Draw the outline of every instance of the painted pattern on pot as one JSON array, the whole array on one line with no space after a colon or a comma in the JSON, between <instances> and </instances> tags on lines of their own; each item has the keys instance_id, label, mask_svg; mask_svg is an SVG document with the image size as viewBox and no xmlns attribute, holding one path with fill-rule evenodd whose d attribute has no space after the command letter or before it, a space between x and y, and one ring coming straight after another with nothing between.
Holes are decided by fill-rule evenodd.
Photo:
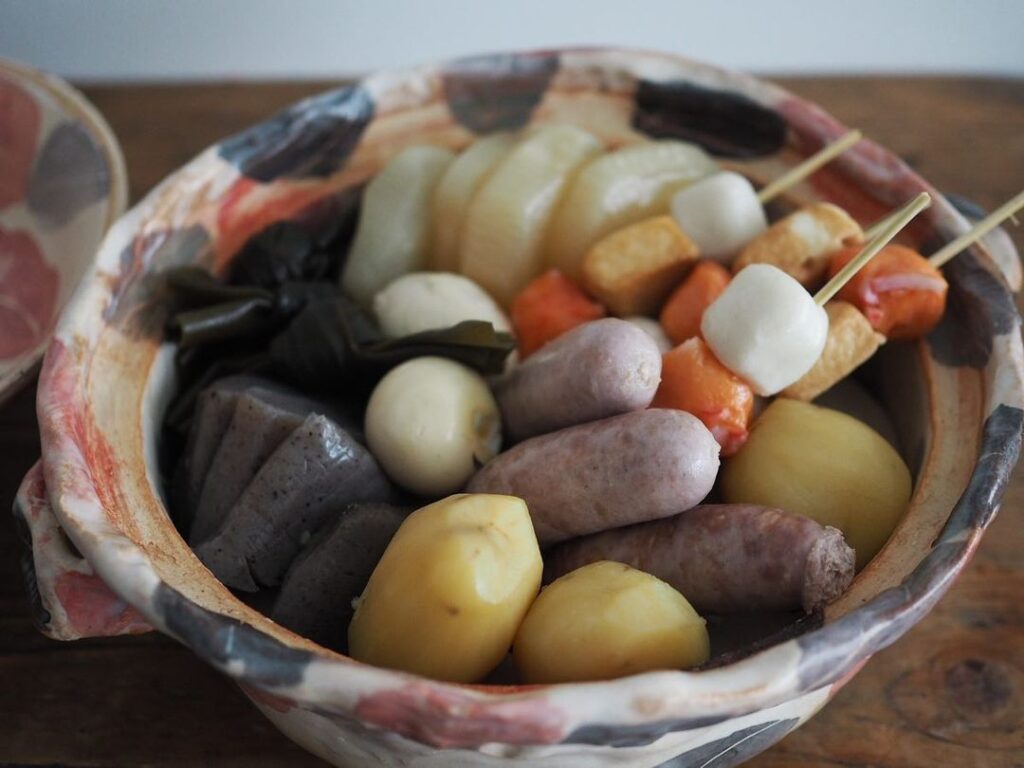
<instances>
[{"instance_id":1,"label":"painted pattern on pot","mask_svg":"<svg viewBox=\"0 0 1024 768\"><path fill-rule=\"evenodd\" d=\"M919 345L894 345L877 363L882 373L879 393L897 417L901 441L918 475L909 511L890 541L842 599L804 633L723 665L698 671L649 673L607 682L533 687L467 686L442 683L359 664L280 628L233 597L197 560L170 522L157 481L155 438L173 387L172 354L155 333L166 310L154 298L152 277L172 265L193 262L224 274L240 244L272 222L298 216L365 183L393 153L416 141L460 149L484 130L549 122L576 122L612 146L666 134L697 141L759 182L775 176L842 133L845 128L812 104L753 78L661 54L595 49L495 55L366 78L362 83L308 100L204 153L165 182L115 225L101 249L96 272L62 317L42 373L39 398L47 494L57 521L111 591L157 629L176 638L239 683L267 716L298 743L337 765L389 765L731 766L766 748L819 709L872 653L894 642L938 600L970 557L994 512L1020 447L1023 353L1009 286L982 246L948 273L957 303L943 327ZM930 186L883 148L864 141L840 161L789 193L791 203L831 199L865 222ZM910 233L921 243L951 239L968 225L941 197Z\"/></svg>"},{"instance_id":2,"label":"painted pattern on pot","mask_svg":"<svg viewBox=\"0 0 1024 768\"><path fill-rule=\"evenodd\" d=\"M127 196L126 175L119 147L106 123L79 93L59 79L0 58L0 401L11 395L34 372L44 352L60 310L90 267L107 228L124 212Z\"/></svg>"}]
</instances>

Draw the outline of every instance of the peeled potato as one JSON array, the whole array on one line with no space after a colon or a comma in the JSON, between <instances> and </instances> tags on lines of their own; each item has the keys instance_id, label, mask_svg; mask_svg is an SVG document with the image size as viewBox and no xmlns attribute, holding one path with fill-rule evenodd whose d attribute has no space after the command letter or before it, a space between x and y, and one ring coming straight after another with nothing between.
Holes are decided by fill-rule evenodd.
<instances>
[{"instance_id":1,"label":"peeled potato","mask_svg":"<svg viewBox=\"0 0 1024 768\"><path fill-rule=\"evenodd\" d=\"M422 270L426 265L431 239L432 213L432 198L435 186L454 157L450 151L434 146L411 146L398 153L366 187L355 235L341 278L342 289L360 304L368 305L376 293L404 273Z\"/></svg>"},{"instance_id":2,"label":"peeled potato","mask_svg":"<svg viewBox=\"0 0 1024 768\"><path fill-rule=\"evenodd\" d=\"M571 125L553 125L543 127L529 133L512 148L474 195L467 211L462 231L460 263L462 273L486 289L504 306L509 306L515 296L543 267L542 247L545 234L562 193L576 168L601 150L601 143L589 133Z\"/></svg>"},{"instance_id":3,"label":"peeled potato","mask_svg":"<svg viewBox=\"0 0 1024 768\"><path fill-rule=\"evenodd\" d=\"M868 563L883 546L907 509L912 485L909 469L892 446L869 426L843 413L800 401L778 398L755 421L746 444L726 463L722 476L722 493L727 503L755 503L801 514L842 531L848 544L855 549L858 570Z\"/></svg>"},{"instance_id":4,"label":"peeled potato","mask_svg":"<svg viewBox=\"0 0 1024 768\"><path fill-rule=\"evenodd\" d=\"M667 212L671 196L682 187L717 170L715 162L698 146L680 141L662 140L631 145L594 159L581 168L558 207L546 241L547 264L575 279L579 278L584 257L588 249L604 236L615 230L657 214Z\"/></svg>"},{"instance_id":5,"label":"peeled potato","mask_svg":"<svg viewBox=\"0 0 1024 768\"><path fill-rule=\"evenodd\" d=\"M348 633L350 655L359 661L452 682L472 682L482 679L506 657L517 629L539 589L542 571L541 555L525 501L514 497L484 494L458 494L419 509L406 519L390 542L358 602Z\"/></svg>"},{"instance_id":6,"label":"peeled potato","mask_svg":"<svg viewBox=\"0 0 1024 768\"><path fill-rule=\"evenodd\" d=\"M467 209L474 193L515 143L513 136L507 133L498 133L479 139L461 153L448 168L438 184L433 197L434 232L430 263L432 270L444 272L456 271L459 266L459 249L462 229Z\"/></svg>"},{"instance_id":7,"label":"peeled potato","mask_svg":"<svg viewBox=\"0 0 1024 768\"><path fill-rule=\"evenodd\" d=\"M710 647L705 622L679 592L655 577L621 563L601 561L587 565L561 577L545 588L530 608L515 637L514 660L525 683L553 683L609 679L652 670L688 668L708 660Z\"/></svg>"}]
</instances>

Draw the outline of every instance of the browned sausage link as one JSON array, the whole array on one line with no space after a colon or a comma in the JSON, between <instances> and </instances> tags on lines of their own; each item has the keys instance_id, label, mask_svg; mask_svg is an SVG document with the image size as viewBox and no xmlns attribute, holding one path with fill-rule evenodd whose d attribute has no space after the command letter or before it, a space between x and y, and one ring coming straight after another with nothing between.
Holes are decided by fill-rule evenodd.
<instances>
[{"instance_id":1,"label":"browned sausage link","mask_svg":"<svg viewBox=\"0 0 1024 768\"><path fill-rule=\"evenodd\" d=\"M848 587L854 575L854 550L846 544L841 532L794 513L756 505L739 504L733 505L703 505L662 520L641 523L568 541L552 549L545 558L547 581L594 561L609 560L625 563L658 577L680 591L699 612L728 613L755 611L788 610L802 607L809 613L834 599Z\"/></svg>"}]
</instances>

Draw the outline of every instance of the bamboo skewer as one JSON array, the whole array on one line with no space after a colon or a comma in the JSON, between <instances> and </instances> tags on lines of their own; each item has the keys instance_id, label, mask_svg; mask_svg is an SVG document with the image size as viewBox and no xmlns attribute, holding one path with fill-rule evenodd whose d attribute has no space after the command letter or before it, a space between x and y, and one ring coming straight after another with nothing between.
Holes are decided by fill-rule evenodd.
<instances>
[{"instance_id":1,"label":"bamboo skewer","mask_svg":"<svg viewBox=\"0 0 1024 768\"><path fill-rule=\"evenodd\" d=\"M844 152L861 139L862 135L861 131L856 129L850 131L805 160L765 186L757 194L759 201L764 204L775 198L782 192L801 181Z\"/></svg>"},{"instance_id":2,"label":"bamboo skewer","mask_svg":"<svg viewBox=\"0 0 1024 768\"><path fill-rule=\"evenodd\" d=\"M1014 214L1024 207L1024 191L1022 191L994 211L976 224L967 232L953 240L929 257L928 262L936 268L940 268L967 247L985 235L1008 218L1013 218Z\"/></svg>"},{"instance_id":3,"label":"bamboo skewer","mask_svg":"<svg viewBox=\"0 0 1024 768\"><path fill-rule=\"evenodd\" d=\"M859 253L815 294L814 299L819 306L823 306L865 265L895 237L916 215L931 204L931 196L923 191L918 196L882 222L884 225L875 237L868 241Z\"/></svg>"}]
</instances>

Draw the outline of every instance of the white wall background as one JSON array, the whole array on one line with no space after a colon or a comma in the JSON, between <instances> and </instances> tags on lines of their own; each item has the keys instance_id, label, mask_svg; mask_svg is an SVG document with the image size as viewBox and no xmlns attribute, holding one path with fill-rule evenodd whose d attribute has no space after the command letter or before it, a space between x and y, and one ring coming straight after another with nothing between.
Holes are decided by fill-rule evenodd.
<instances>
[{"instance_id":1,"label":"white wall background","mask_svg":"<svg viewBox=\"0 0 1024 768\"><path fill-rule=\"evenodd\" d=\"M605 43L667 50L737 68L778 73L825 72L963 72L1024 76L1024 0L361 0L0 0L0 55L20 59L77 80L215 79L330 77L490 50Z\"/></svg>"}]
</instances>

